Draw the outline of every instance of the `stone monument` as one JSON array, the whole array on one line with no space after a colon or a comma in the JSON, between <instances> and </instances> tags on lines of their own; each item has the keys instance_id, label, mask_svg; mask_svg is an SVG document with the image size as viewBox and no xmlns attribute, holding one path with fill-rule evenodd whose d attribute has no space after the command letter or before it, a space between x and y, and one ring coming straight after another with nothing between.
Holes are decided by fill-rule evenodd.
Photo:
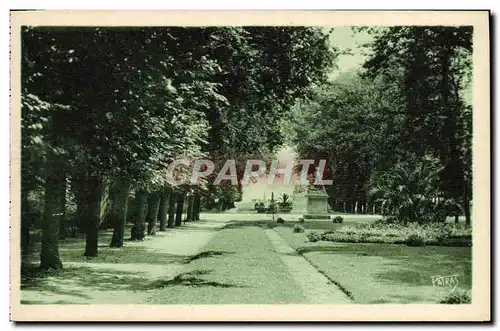
<instances>
[{"instance_id":1,"label":"stone monument","mask_svg":"<svg viewBox=\"0 0 500 331\"><path fill-rule=\"evenodd\" d=\"M298 186L294 192L293 197L293 206L292 213L296 213L303 214L303 219L329 219L330 217L328 214L328 196L324 189L325 188L306 187L308 188Z\"/></svg>"}]
</instances>

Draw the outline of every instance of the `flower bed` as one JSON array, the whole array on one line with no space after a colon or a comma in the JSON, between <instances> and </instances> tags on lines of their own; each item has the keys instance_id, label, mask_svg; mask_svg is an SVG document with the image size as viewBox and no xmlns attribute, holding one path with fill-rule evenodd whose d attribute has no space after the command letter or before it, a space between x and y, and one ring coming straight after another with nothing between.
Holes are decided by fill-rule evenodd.
<instances>
[{"instance_id":1,"label":"flower bed","mask_svg":"<svg viewBox=\"0 0 500 331\"><path fill-rule=\"evenodd\" d=\"M405 244L413 246L433 245L446 246L468 247L472 245L471 229L467 227L451 224L433 223L424 225L414 224L401 225L395 224L384 224L376 222L371 224L358 224L346 226L333 231L327 231L320 235L320 240L334 242L367 243Z\"/></svg>"}]
</instances>

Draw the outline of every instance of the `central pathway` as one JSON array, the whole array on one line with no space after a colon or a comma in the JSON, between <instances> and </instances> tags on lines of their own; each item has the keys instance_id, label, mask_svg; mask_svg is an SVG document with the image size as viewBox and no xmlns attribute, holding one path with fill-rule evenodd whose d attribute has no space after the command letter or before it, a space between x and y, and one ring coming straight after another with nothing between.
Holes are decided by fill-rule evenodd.
<instances>
[{"instance_id":1,"label":"central pathway","mask_svg":"<svg viewBox=\"0 0 500 331\"><path fill-rule=\"evenodd\" d=\"M301 256L290 246L286 242L277 232L272 229L264 229L265 232L276 251L281 254L281 259L287 267L298 286L300 286L308 301L307 303L316 304L348 304L352 303L349 297L327 278L309 263L306 259Z\"/></svg>"},{"instance_id":2,"label":"central pathway","mask_svg":"<svg viewBox=\"0 0 500 331\"><path fill-rule=\"evenodd\" d=\"M295 252L276 231L266 227L264 223L256 221L248 221L251 217L235 214L224 214L232 220L237 219L218 231L194 259L188 264L178 276L165 282L148 301L155 304L284 304L288 303L299 304L348 304L352 303L348 296L316 269L303 257ZM255 218L262 220L262 216Z\"/></svg>"},{"instance_id":3,"label":"central pathway","mask_svg":"<svg viewBox=\"0 0 500 331\"><path fill-rule=\"evenodd\" d=\"M266 226L262 215L253 214L223 213L202 215L204 220L186 224L178 228L169 229L141 242L127 242L126 246L120 249L101 248L102 256L108 256L107 262L97 260L65 262L64 273L44 278L39 285L22 291L22 299L26 303L60 304L64 303L85 304L341 304L350 303L350 299L305 259L294 251L278 233ZM133 256L134 249L139 255Z\"/></svg>"}]
</instances>

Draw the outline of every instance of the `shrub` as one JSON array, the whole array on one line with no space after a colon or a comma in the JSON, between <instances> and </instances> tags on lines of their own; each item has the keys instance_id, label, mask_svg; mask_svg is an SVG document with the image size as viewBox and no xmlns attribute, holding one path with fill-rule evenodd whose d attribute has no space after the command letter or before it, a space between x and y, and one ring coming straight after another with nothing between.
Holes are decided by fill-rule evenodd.
<instances>
[{"instance_id":1,"label":"shrub","mask_svg":"<svg viewBox=\"0 0 500 331\"><path fill-rule=\"evenodd\" d=\"M299 223L304 223L304 218L299 218Z\"/></svg>"},{"instance_id":2,"label":"shrub","mask_svg":"<svg viewBox=\"0 0 500 331\"><path fill-rule=\"evenodd\" d=\"M301 225L296 224L295 226L294 224L293 231L295 233L301 233L305 232L305 228Z\"/></svg>"},{"instance_id":3,"label":"shrub","mask_svg":"<svg viewBox=\"0 0 500 331\"><path fill-rule=\"evenodd\" d=\"M398 220L396 217L392 216L388 216L381 219L379 219L373 222L372 224L376 226L382 226L394 224L399 224Z\"/></svg>"},{"instance_id":4,"label":"shrub","mask_svg":"<svg viewBox=\"0 0 500 331\"><path fill-rule=\"evenodd\" d=\"M282 213L290 213L292 211L293 207L289 206L285 206L287 207L280 206L279 208L279 212Z\"/></svg>"},{"instance_id":5,"label":"shrub","mask_svg":"<svg viewBox=\"0 0 500 331\"><path fill-rule=\"evenodd\" d=\"M333 218L333 223L343 223L343 218L341 216L337 216Z\"/></svg>"},{"instance_id":6,"label":"shrub","mask_svg":"<svg viewBox=\"0 0 500 331\"><path fill-rule=\"evenodd\" d=\"M266 212L266 213L271 214L276 213L278 210L278 204L276 202L272 201L270 202L272 203L270 203Z\"/></svg>"},{"instance_id":7,"label":"shrub","mask_svg":"<svg viewBox=\"0 0 500 331\"><path fill-rule=\"evenodd\" d=\"M267 208L264 203L260 202L256 208L257 212L260 213L265 213L267 210Z\"/></svg>"},{"instance_id":8,"label":"shrub","mask_svg":"<svg viewBox=\"0 0 500 331\"><path fill-rule=\"evenodd\" d=\"M382 215L394 215L401 223L412 222L425 223L435 221L444 221L446 217L446 213L449 203L433 198L440 195L440 173L444 168L436 157L428 156L421 158L409 158L395 165L380 175L374 180L370 194L373 199L382 204Z\"/></svg>"},{"instance_id":9,"label":"shrub","mask_svg":"<svg viewBox=\"0 0 500 331\"><path fill-rule=\"evenodd\" d=\"M317 232L313 231L312 231L307 234L308 241L309 240L311 242L316 242L321 240L321 237Z\"/></svg>"},{"instance_id":10,"label":"shrub","mask_svg":"<svg viewBox=\"0 0 500 331\"><path fill-rule=\"evenodd\" d=\"M278 204L280 212L289 212L293 209L293 205L288 194L284 193L283 194L281 200Z\"/></svg>"},{"instance_id":11,"label":"shrub","mask_svg":"<svg viewBox=\"0 0 500 331\"><path fill-rule=\"evenodd\" d=\"M284 224L285 222L283 218L280 217L275 221L279 224Z\"/></svg>"},{"instance_id":12,"label":"shrub","mask_svg":"<svg viewBox=\"0 0 500 331\"><path fill-rule=\"evenodd\" d=\"M445 304L467 304L471 303L471 298L469 293L465 291L458 291L460 292L455 292L448 295L443 299L438 303Z\"/></svg>"},{"instance_id":13,"label":"shrub","mask_svg":"<svg viewBox=\"0 0 500 331\"><path fill-rule=\"evenodd\" d=\"M325 241L335 241L335 235L333 230L329 230L320 235L320 240Z\"/></svg>"},{"instance_id":14,"label":"shrub","mask_svg":"<svg viewBox=\"0 0 500 331\"><path fill-rule=\"evenodd\" d=\"M405 241L406 245L411 246L424 246L425 244L425 242L424 237L418 234L412 234L408 236Z\"/></svg>"}]
</instances>

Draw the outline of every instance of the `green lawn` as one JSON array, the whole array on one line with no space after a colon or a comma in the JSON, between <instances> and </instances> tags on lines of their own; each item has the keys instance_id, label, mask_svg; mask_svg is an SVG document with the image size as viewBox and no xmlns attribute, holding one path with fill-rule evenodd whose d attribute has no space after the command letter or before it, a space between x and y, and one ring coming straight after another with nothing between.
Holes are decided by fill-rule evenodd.
<instances>
[{"instance_id":1,"label":"green lawn","mask_svg":"<svg viewBox=\"0 0 500 331\"><path fill-rule=\"evenodd\" d=\"M152 278L159 273L158 269L164 268L165 265L173 263L187 263L191 260L189 256L175 255L156 252L147 248L147 242L129 242L125 248L109 248L113 230L101 230L99 236L99 252L97 258L88 258L84 256L85 242L84 237L72 238L67 238L59 242L59 251L61 260L63 264L63 269L58 271L39 271L37 268L39 264L40 236L36 231L32 237L33 243L31 254L25 259L26 267L21 276L21 289L28 291L42 291L56 295L63 295L74 298L91 300L88 291L133 290L141 287L141 283L145 284L149 281L135 265L146 266L156 269L150 272ZM115 263L129 265L129 268L113 269ZM42 303L74 303L69 300L48 301ZM30 300L23 300L23 303L38 303ZM95 269L94 264L102 265L104 267ZM126 234L130 233L128 227ZM66 286L65 282L70 282Z\"/></svg>"},{"instance_id":2,"label":"green lawn","mask_svg":"<svg viewBox=\"0 0 500 331\"><path fill-rule=\"evenodd\" d=\"M204 249L204 253L199 254L199 258L192 260L185 272L172 280L157 284L159 289L158 293L151 302L155 304L279 304L304 302L305 298L288 273L278 254L274 250L267 237L259 225L264 222L237 222L218 232Z\"/></svg>"},{"instance_id":3,"label":"green lawn","mask_svg":"<svg viewBox=\"0 0 500 331\"><path fill-rule=\"evenodd\" d=\"M82 262L91 261L94 263L128 263L132 264L136 263L159 264L182 261L185 257L153 252L144 247L144 242L129 241L131 224L127 224L125 235L125 242L129 243L125 249L119 248L110 248L109 244L111 241L113 230L99 230L98 258L88 258L84 256L85 246L85 240L83 235L79 234L77 238L68 238L59 241L59 252L61 260L63 264L67 262ZM39 263L40 243L40 234L38 230L32 236L33 245L32 250L29 256L25 261L36 267Z\"/></svg>"},{"instance_id":4,"label":"green lawn","mask_svg":"<svg viewBox=\"0 0 500 331\"><path fill-rule=\"evenodd\" d=\"M289 244L300 252L319 270L350 293L355 302L364 304L377 303L434 303L444 298L452 290L448 287L433 287L431 277L458 274L458 284L457 289L471 290L471 247L442 247L438 246L410 247L402 245L380 244L345 244L326 242L309 243L304 233L293 233L291 229L292 223L284 226L278 226L274 228ZM315 229L320 233L319 225L309 224L303 224L306 228Z\"/></svg>"},{"instance_id":5,"label":"green lawn","mask_svg":"<svg viewBox=\"0 0 500 331\"><path fill-rule=\"evenodd\" d=\"M68 266L56 276L55 284L62 283L58 287L37 278L23 277L23 288L52 292L59 295L56 302L71 301L71 297L89 301L96 300L87 291L90 287L99 292L114 291L115 296L123 293L123 302L127 301L126 295L142 295L144 302L156 304L261 304L302 303L305 299L263 231L262 227L271 226L293 247L307 259L321 272L348 292L356 303L435 303L450 293L450 288L433 288L431 276L458 274L458 289L470 290L471 286L471 247L442 247L436 246L418 247L384 244L342 244L330 242L308 242L305 234L313 230L319 233L355 223L373 221L360 216L346 218L341 225L328 221L307 221L301 224L307 229L305 233L293 233L292 228L297 222L287 220L283 225L269 220L253 221L234 221L218 232L201 253L192 256L167 254L148 249L144 242L131 243L121 250L107 247L111 238L111 231L102 231L99 240L99 257L91 260L103 268L84 264L88 260L83 256L84 239L67 239L60 242L60 252L63 263L76 262L77 266ZM187 267L180 275L168 277L176 269L166 272L173 264ZM30 298L32 304L44 296ZM115 269L113 263L118 263L121 268ZM38 259L38 251L33 256L34 260Z\"/></svg>"}]
</instances>

